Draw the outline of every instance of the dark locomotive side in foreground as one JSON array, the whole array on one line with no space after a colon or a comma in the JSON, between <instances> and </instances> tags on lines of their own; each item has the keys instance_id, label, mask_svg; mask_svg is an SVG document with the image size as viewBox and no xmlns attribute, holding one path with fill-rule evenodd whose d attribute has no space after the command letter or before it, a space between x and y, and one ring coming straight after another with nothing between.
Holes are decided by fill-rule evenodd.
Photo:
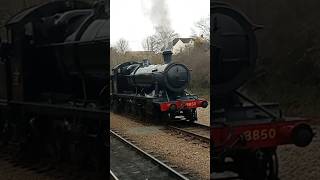
<instances>
[{"instance_id":1,"label":"dark locomotive side in foreground","mask_svg":"<svg viewBox=\"0 0 320 180\"><path fill-rule=\"evenodd\" d=\"M102 2L88 3L76 0L55 0L26 9L14 16L6 23L7 41L0 44L0 139L1 145L15 144L26 156L34 160L45 157L49 157L60 162L71 162L80 166L101 167L105 168L107 164L108 120L108 104L107 98L109 94L107 86L108 75L107 71L108 67L107 59L108 55L109 31L109 16L106 10L109 7Z\"/></svg>"},{"instance_id":2,"label":"dark locomotive side in foreground","mask_svg":"<svg viewBox=\"0 0 320 180\"><path fill-rule=\"evenodd\" d=\"M185 120L193 121L197 121L197 113L196 109L199 107L205 108L208 106L208 102L193 95L187 92L186 89L190 81L191 75L190 70L183 64L173 63L171 57L173 52L169 51L163 51L164 64L151 64L149 60L146 59L141 62L137 62L131 61L120 64L116 66L112 69L112 107L114 112L118 112L125 111L125 113L134 113L141 117L150 116L154 119L174 119L182 116Z\"/></svg>"},{"instance_id":3,"label":"dark locomotive side in foreground","mask_svg":"<svg viewBox=\"0 0 320 180\"><path fill-rule=\"evenodd\" d=\"M214 117L211 121L211 178L215 179L226 178L226 175L221 175L221 173L229 171L239 174L238 178L248 180L278 180L278 163L276 150L278 146L286 144L294 144L300 147L304 147L311 143L313 136L312 128L308 124L308 119L300 118L292 118L282 117L278 104L261 104L257 103L236 89L240 88L253 74L257 57L257 44L255 34L255 30L261 28L254 24L243 14L226 3L214 2L211 5L211 36L213 47L212 65L213 77L213 98L214 102L211 117Z\"/></svg>"}]
</instances>

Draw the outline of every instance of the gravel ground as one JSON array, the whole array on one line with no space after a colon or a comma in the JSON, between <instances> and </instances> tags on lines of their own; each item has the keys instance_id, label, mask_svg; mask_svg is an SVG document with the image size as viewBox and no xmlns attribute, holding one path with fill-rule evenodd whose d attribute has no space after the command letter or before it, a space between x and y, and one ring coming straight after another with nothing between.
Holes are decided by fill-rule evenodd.
<instances>
[{"instance_id":1,"label":"gravel ground","mask_svg":"<svg viewBox=\"0 0 320 180\"><path fill-rule=\"evenodd\" d=\"M304 148L299 148L293 145L282 146L278 148L279 168L280 180L320 180L320 153L319 149L320 145L320 136L319 138L320 130L320 125L315 125L317 126L313 126L315 133L317 134L312 143L308 146Z\"/></svg>"},{"instance_id":2,"label":"gravel ground","mask_svg":"<svg viewBox=\"0 0 320 180\"><path fill-rule=\"evenodd\" d=\"M183 138L176 137L178 135L173 135L164 130L161 126L150 125L134 121L125 117L121 116L111 113L111 129L119 131L121 135L126 135L131 140L135 142L142 149L147 151L151 151L156 154L161 156L159 159L164 159L168 161L167 165L168 164L174 165L179 167L186 171L196 175L198 179L209 179L209 170L210 164L209 160L210 156L209 151L211 150L200 143L195 143L195 141L187 141Z\"/></svg>"}]
</instances>

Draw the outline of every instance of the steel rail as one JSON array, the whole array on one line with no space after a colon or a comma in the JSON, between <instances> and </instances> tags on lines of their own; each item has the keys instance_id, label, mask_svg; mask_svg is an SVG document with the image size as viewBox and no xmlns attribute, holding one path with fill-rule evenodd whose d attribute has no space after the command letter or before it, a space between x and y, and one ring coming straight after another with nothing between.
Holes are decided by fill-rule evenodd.
<instances>
[{"instance_id":1,"label":"steel rail","mask_svg":"<svg viewBox=\"0 0 320 180\"><path fill-rule=\"evenodd\" d=\"M178 180L187 180L189 179L172 168L167 165L156 158L152 156L138 147L127 140L116 133L114 131L110 130L110 135L118 139L124 143L132 149L134 150L143 156L147 159L151 160L154 163L159 167L164 170L168 172L171 175Z\"/></svg>"},{"instance_id":2,"label":"steel rail","mask_svg":"<svg viewBox=\"0 0 320 180\"><path fill-rule=\"evenodd\" d=\"M110 169L110 180L119 180L114 174Z\"/></svg>"},{"instance_id":3,"label":"steel rail","mask_svg":"<svg viewBox=\"0 0 320 180\"><path fill-rule=\"evenodd\" d=\"M196 123L192 123L191 126L186 126L186 128L195 128L200 127L202 129L206 128L209 132L209 136L204 136L194 132L187 130L184 129L184 127L178 127L174 125L169 125L167 126L168 128L182 133L188 135L192 136L204 142L209 143L210 143L210 127L202 124Z\"/></svg>"}]
</instances>

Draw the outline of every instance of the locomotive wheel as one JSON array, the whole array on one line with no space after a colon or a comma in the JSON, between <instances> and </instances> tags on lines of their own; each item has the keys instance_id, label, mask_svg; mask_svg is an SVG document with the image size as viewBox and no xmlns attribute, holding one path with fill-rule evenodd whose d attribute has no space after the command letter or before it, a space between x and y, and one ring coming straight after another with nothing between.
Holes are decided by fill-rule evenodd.
<instances>
[{"instance_id":1,"label":"locomotive wheel","mask_svg":"<svg viewBox=\"0 0 320 180\"><path fill-rule=\"evenodd\" d=\"M152 116L152 120L156 121L160 121L161 119L159 112L155 107L153 110Z\"/></svg>"},{"instance_id":2,"label":"locomotive wheel","mask_svg":"<svg viewBox=\"0 0 320 180\"><path fill-rule=\"evenodd\" d=\"M133 116L136 116L137 114L137 110L135 106L135 104L131 103L130 106L130 111Z\"/></svg>"},{"instance_id":3,"label":"locomotive wheel","mask_svg":"<svg viewBox=\"0 0 320 180\"><path fill-rule=\"evenodd\" d=\"M115 113L120 113L120 103L116 98L114 101L113 99L112 107L112 111Z\"/></svg>"},{"instance_id":4,"label":"locomotive wheel","mask_svg":"<svg viewBox=\"0 0 320 180\"><path fill-rule=\"evenodd\" d=\"M143 106L136 104L135 108L136 106L136 115L139 120L143 120L145 117L145 112L143 108Z\"/></svg>"},{"instance_id":5,"label":"locomotive wheel","mask_svg":"<svg viewBox=\"0 0 320 180\"><path fill-rule=\"evenodd\" d=\"M166 114L166 120L170 121L174 121L175 119L175 114L174 113L170 113L170 112Z\"/></svg>"},{"instance_id":6,"label":"locomotive wheel","mask_svg":"<svg viewBox=\"0 0 320 180\"><path fill-rule=\"evenodd\" d=\"M154 107L152 115L152 120L157 121L155 122L159 122L165 119L163 119L164 117L163 112L160 111L160 108L156 107Z\"/></svg>"},{"instance_id":7,"label":"locomotive wheel","mask_svg":"<svg viewBox=\"0 0 320 180\"><path fill-rule=\"evenodd\" d=\"M125 115L129 115L131 112L131 103L127 101L125 101L123 108L124 106L124 113Z\"/></svg>"},{"instance_id":8,"label":"locomotive wheel","mask_svg":"<svg viewBox=\"0 0 320 180\"><path fill-rule=\"evenodd\" d=\"M0 140L2 144L3 145L7 145L11 138L12 138L13 132L13 128L11 124L6 120L3 120L1 129L0 129L1 131Z\"/></svg>"},{"instance_id":9,"label":"locomotive wheel","mask_svg":"<svg viewBox=\"0 0 320 180\"><path fill-rule=\"evenodd\" d=\"M18 134L19 138L20 151L22 156L26 160L31 161L38 160L41 158L46 157L47 154L48 156L48 152L46 148L47 142L47 134L45 133L49 132L44 122L48 123L47 122L45 117L41 117L34 116L30 117L26 117L27 121L17 125L19 132L22 128L26 128L25 134Z\"/></svg>"},{"instance_id":10,"label":"locomotive wheel","mask_svg":"<svg viewBox=\"0 0 320 180\"><path fill-rule=\"evenodd\" d=\"M0 145L6 145L8 142L8 123L6 119L8 119L4 116L4 112L0 109Z\"/></svg>"},{"instance_id":11,"label":"locomotive wheel","mask_svg":"<svg viewBox=\"0 0 320 180\"><path fill-rule=\"evenodd\" d=\"M186 114L185 117L185 118L191 122L197 121L197 113L196 109L192 109L184 112Z\"/></svg>"},{"instance_id":12,"label":"locomotive wheel","mask_svg":"<svg viewBox=\"0 0 320 180\"><path fill-rule=\"evenodd\" d=\"M237 173L245 180L257 180L255 179L264 180L279 180L278 175L278 161L277 157L276 152L275 150L257 150L259 151L251 152L242 152L241 154L237 154L235 160L236 166L239 172Z\"/></svg>"},{"instance_id":13,"label":"locomotive wheel","mask_svg":"<svg viewBox=\"0 0 320 180\"><path fill-rule=\"evenodd\" d=\"M111 104L111 108L112 112L116 113L116 107L117 103L114 99Z\"/></svg>"},{"instance_id":14,"label":"locomotive wheel","mask_svg":"<svg viewBox=\"0 0 320 180\"><path fill-rule=\"evenodd\" d=\"M2 132L4 131L2 131L4 127L5 122L3 117L2 116L2 112L0 108L0 143L2 143L2 134L3 136Z\"/></svg>"}]
</instances>

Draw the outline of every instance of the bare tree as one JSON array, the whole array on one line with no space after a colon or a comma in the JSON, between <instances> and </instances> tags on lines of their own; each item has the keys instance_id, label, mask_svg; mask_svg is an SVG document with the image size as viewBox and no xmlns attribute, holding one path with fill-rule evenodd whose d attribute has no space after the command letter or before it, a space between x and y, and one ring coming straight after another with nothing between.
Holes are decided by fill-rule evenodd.
<instances>
[{"instance_id":1,"label":"bare tree","mask_svg":"<svg viewBox=\"0 0 320 180\"><path fill-rule=\"evenodd\" d=\"M160 52L166 49L171 49L173 45L173 40L178 37L178 35L175 31L168 27L163 26L159 26L157 27L156 28L156 32L152 37L155 41L155 50L156 52Z\"/></svg>"},{"instance_id":2,"label":"bare tree","mask_svg":"<svg viewBox=\"0 0 320 180\"><path fill-rule=\"evenodd\" d=\"M195 27L197 30L199 34L199 35L203 35L204 38L209 41L210 39L210 17L205 17L207 18L201 18L200 20L195 23ZM192 29L193 33L195 33L195 31L196 30Z\"/></svg>"},{"instance_id":3,"label":"bare tree","mask_svg":"<svg viewBox=\"0 0 320 180\"><path fill-rule=\"evenodd\" d=\"M151 51L156 52L157 46L157 42L155 37L153 36L148 36L147 38L143 40L142 45L144 49L144 50L149 51Z\"/></svg>"},{"instance_id":4,"label":"bare tree","mask_svg":"<svg viewBox=\"0 0 320 180\"><path fill-rule=\"evenodd\" d=\"M120 39L116 42L116 43L115 47L118 53L122 53L123 54L129 50L129 42L126 40L122 38Z\"/></svg>"}]
</instances>

